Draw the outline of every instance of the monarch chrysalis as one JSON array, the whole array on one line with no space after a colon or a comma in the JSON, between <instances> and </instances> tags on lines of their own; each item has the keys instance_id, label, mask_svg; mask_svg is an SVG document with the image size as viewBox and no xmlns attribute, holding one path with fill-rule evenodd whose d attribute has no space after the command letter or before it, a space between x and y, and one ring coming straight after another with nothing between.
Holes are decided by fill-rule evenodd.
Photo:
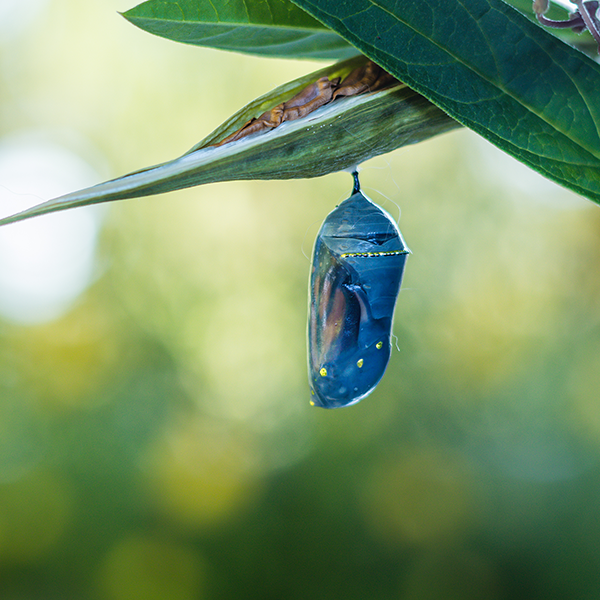
<instances>
[{"instance_id":1,"label":"monarch chrysalis","mask_svg":"<svg viewBox=\"0 0 600 600\"><path fill-rule=\"evenodd\" d=\"M389 360L391 349L390 339L394 309L409 251L396 224L390 216L365 196L360 190L358 174L354 173L354 188L351 196L328 215L320 229L315 242L310 279L310 298L308 332L308 358L311 404L327 408L347 406L357 402L372 392L383 376Z\"/></svg>"}]
</instances>

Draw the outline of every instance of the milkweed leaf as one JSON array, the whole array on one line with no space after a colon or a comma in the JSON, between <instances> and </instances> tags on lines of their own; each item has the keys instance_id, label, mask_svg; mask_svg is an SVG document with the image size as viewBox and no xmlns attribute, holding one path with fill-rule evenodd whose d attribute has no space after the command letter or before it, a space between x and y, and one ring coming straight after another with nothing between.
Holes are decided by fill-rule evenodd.
<instances>
[{"instance_id":1,"label":"milkweed leaf","mask_svg":"<svg viewBox=\"0 0 600 600\"><path fill-rule=\"evenodd\" d=\"M149 0L122 14L131 23L148 32L174 41L201 46L273 57L328 59L345 58L358 54L356 49L330 29L287 0L211 0L211 2L195 0Z\"/></svg>"},{"instance_id":2,"label":"milkweed leaf","mask_svg":"<svg viewBox=\"0 0 600 600\"><path fill-rule=\"evenodd\" d=\"M373 157L459 127L458 123L413 90L401 84L376 92L335 100L301 119L284 123L272 131L247 137L218 147L213 145L268 109L291 97L309 84L324 76L332 78L344 76L365 61L363 56L331 66L286 84L247 105L184 155L174 160L141 170L52 200L0 220L0 226L32 217L81 206L158 194L213 182L256 179L285 179L317 177L349 168Z\"/></svg>"},{"instance_id":3,"label":"milkweed leaf","mask_svg":"<svg viewBox=\"0 0 600 600\"><path fill-rule=\"evenodd\" d=\"M292 0L361 50L364 54L437 105L458 121L476 131L502 149L549 178L595 201L600 203L600 66L580 52L560 41L501 0L471 0L462 3L439 0L424 2L401 2L391 0Z\"/></svg>"}]
</instances>

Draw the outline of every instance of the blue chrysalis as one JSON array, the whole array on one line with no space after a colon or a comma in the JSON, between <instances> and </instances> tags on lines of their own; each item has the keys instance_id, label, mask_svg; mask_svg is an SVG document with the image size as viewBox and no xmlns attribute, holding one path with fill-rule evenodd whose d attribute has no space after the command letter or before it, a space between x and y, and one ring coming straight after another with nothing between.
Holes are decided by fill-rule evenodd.
<instances>
[{"instance_id":1,"label":"blue chrysalis","mask_svg":"<svg viewBox=\"0 0 600 600\"><path fill-rule=\"evenodd\" d=\"M390 357L392 320L407 257L410 253L394 220L361 192L357 173L355 171L353 194L329 214L323 223L315 241L310 279L310 298L308 332L308 358L311 404L327 408L336 408L354 404L372 392L383 376Z\"/></svg>"}]
</instances>

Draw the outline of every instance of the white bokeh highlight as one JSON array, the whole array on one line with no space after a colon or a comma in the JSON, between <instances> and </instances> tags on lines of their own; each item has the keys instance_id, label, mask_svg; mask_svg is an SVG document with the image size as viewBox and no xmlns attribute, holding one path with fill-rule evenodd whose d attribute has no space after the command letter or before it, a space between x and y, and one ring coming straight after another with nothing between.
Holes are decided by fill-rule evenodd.
<instances>
[{"instance_id":1,"label":"white bokeh highlight","mask_svg":"<svg viewBox=\"0 0 600 600\"><path fill-rule=\"evenodd\" d=\"M31 220L0 227L0 318L20 324L33 324L54 320L66 312L93 280L95 272L95 253L103 209L99 207L85 207L35 218ZM100 177L89 164L67 149L40 136L29 134L0 140L0 215L4 217L44 201L99 182Z\"/></svg>"},{"instance_id":2,"label":"white bokeh highlight","mask_svg":"<svg viewBox=\"0 0 600 600\"><path fill-rule=\"evenodd\" d=\"M5 42L9 42L25 32L30 25L42 14L48 3L48 0L0 0L0 43Z\"/></svg>"}]
</instances>

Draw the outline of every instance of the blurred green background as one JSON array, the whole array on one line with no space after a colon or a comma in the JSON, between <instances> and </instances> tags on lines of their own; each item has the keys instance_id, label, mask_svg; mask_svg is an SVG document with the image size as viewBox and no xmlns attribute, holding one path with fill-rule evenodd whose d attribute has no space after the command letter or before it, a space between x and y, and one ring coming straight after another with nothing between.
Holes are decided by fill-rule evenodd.
<instances>
[{"instance_id":1,"label":"blurred green background","mask_svg":"<svg viewBox=\"0 0 600 600\"><path fill-rule=\"evenodd\" d=\"M370 397L348 409L329 411L309 407L305 352L308 258L320 222L352 189L348 173L305 181L227 183L41 218L0 230L0 599L124 600L261 599L586 599L600 596L600 209L520 166L469 131L459 131L366 163L360 175L365 192L396 216L412 253L394 319L398 346L382 383ZM256 58L178 45L138 31L116 13L134 6L119 0L0 0L0 209L4 215L54 196L181 155L245 103L284 82L318 68L320 64Z\"/></svg>"}]
</instances>

